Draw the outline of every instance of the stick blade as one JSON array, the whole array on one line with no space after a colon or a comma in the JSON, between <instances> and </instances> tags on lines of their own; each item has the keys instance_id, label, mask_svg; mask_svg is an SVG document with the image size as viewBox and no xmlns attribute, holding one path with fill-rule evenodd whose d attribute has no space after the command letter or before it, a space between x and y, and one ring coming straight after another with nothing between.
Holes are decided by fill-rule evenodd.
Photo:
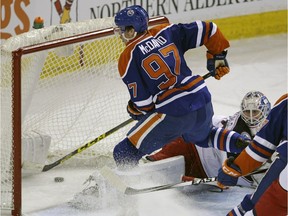
<instances>
[{"instance_id":1,"label":"stick blade","mask_svg":"<svg viewBox=\"0 0 288 216\"><path fill-rule=\"evenodd\" d=\"M100 174L113 186L119 191L123 193L125 193L127 188L127 186L117 174L110 168L106 166L104 166L104 167L100 169Z\"/></svg>"}]
</instances>

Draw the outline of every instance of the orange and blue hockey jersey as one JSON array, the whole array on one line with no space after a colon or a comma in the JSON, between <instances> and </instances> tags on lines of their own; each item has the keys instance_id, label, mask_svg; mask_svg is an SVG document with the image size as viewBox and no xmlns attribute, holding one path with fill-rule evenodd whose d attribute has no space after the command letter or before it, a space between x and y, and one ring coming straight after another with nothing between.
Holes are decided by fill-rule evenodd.
<instances>
[{"instance_id":1,"label":"orange and blue hockey jersey","mask_svg":"<svg viewBox=\"0 0 288 216\"><path fill-rule=\"evenodd\" d=\"M286 94L280 97L271 111L267 118L267 122L256 135L250 145L235 159L234 163L238 165L242 171L242 175L246 174L260 166L264 162L276 151L277 155L274 161L256 189L253 194L246 195L241 203L226 215L233 216L252 215L287 215L287 199L288 191L287 176L288 172L287 163L287 112L288 94Z\"/></svg>"},{"instance_id":2,"label":"orange and blue hockey jersey","mask_svg":"<svg viewBox=\"0 0 288 216\"><path fill-rule=\"evenodd\" d=\"M120 56L118 67L120 75L123 81L127 86L132 101L138 109L144 113L154 111L174 116L180 116L203 107L207 103L211 101L211 96L202 77L198 75L193 75L184 58L184 55L187 50L199 47L205 45L211 54L217 54L229 47L229 43L222 34L215 24L211 22L196 21L188 24L163 24L150 29L147 33L138 36L127 44L126 48Z\"/></svg>"}]
</instances>

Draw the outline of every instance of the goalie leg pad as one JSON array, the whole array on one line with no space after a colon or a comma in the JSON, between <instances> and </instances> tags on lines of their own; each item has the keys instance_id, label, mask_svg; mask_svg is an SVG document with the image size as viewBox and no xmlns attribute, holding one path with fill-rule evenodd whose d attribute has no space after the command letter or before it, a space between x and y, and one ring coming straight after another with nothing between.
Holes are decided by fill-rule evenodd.
<instances>
[{"instance_id":1,"label":"goalie leg pad","mask_svg":"<svg viewBox=\"0 0 288 216\"><path fill-rule=\"evenodd\" d=\"M115 172L127 185L137 186L142 183L151 186L155 186L161 184L168 184L178 182L181 180L181 176L183 176L185 171L185 167L184 156L180 155L178 156L171 157L161 160L152 162L148 162L141 164L130 170L125 171L119 170L115 170Z\"/></svg>"},{"instance_id":2,"label":"goalie leg pad","mask_svg":"<svg viewBox=\"0 0 288 216\"><path fill-rule=\"evenodd\" d=\"M179 137L166 145L158 152L147 157L151 160L155 161L159 160L180 155L183 155L185 160L185 175L187 176L191 176L201 178L206 178L208 177L204 170L198 153L196 148L194 144L185 142L182 137Z\"/></svg>"}]
</instances>

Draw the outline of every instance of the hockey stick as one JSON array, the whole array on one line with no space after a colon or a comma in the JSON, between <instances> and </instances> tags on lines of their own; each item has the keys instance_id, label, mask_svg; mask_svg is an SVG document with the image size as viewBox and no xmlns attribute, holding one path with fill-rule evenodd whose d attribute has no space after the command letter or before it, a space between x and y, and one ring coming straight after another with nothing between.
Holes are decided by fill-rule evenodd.
<instances>
[{"instance_id":1,"label":"hockey stick","mask_svg":"<svg viewBox=\"0 0 288 216\"><path fill-rule=\"evenodd\" d=\"M64 162L69 159L73 156L85 150L91 146L115 132L119 129L127 125L133 121L135 121L131 118L129 119L115 127L103 134L91 141L82 146L65 156L54 162L50 164L45 165L42 170L42 172L45 172ZM205 79L211 76L211 73L209 72L203 76L202 75L203 79Z\"/></svg>"},{"instance_id":2,"label":"hockey stick","mask_svg":"<svg viewBox=\"0 0 288 216\"><path fill-rule=\"evenodd\" d=\"M118 175L114 173L111 169L105 166L100 171L101 175L108 180L110 184L114 186L117 190L127 195L133 195L146 193L153 192L170 189L182 187L192 185L209 184L217 187L215 183L217 182L217 177L203 178L195 178L191 177L191 181L180 182L151 187L144 188L140 189L133 188L126 185ZM264 169L260 169L250 173L245 176L249 176L266 172L268 169L266 168ZM223 190L224 189L220 188L219 189L223 191Z\"/></svg>"},{"instance_id":3,"label":"hockey stick","mask_svg":"<svg viewBox=\"0 0 288 216\"><path fill-rule=\"evenodd\" d=\"M114 186L117 190L127 195L133 195L158 191L175 188L182 187L190 185L198 185L202 183L215 182L217 178L204 178L202 179L198 178L194 178L193 181L181 182L168 184L157 186L138 189L127 186L118 175L114 173L111 169L105 166L100 171L101 175L108 180L110 184Z\"/></svg>"},{"instance_id":4,"label":"hockey stick","mask_svg":"<svg viewBox=\"0 0 288 216\"><path fill-rule=\"evenodd\" d=\"M213 75L209 72L202 76L202 77L204 80L210 77L211 76Z\"/></svg>"},{"instance_id":5,"label":"hockey stick","mask_svg":"<svg viewBox=\"0 0 288 216\"><path fill-rule=\"evenodd\" d=\"M50 164L45 165L42 170L44 172L45 172L53 168L69 159L79 153L85 150L98 142L102 140L108 136L132 122L135 121L131 118L125 121L113 128L103 134L99 136L93 140L78 148L72 152L63 157L56 161Z\"/></svg>"},{"instance_id":6,"label":"hockey stick","mask_svg":"<svg viewBox=\"0 0 288 216\"><path fill-rule=\"evenodd\" d=\"M40 171L45 172L63 163L75 155L83 151L100 141L118 130L123 127L134 121L131 117L130 119L129 119L115 127L103 134L99 136L93 140L80 147L72 152L66 155L54 162L50 164L45 165L27 162L23 163L22 167L26 167L26 169L30 169L32 168ZM205 79L211 76L211 73L209 72L203 76L202 75L203 79Z\"/></svg>"}]
</instances>

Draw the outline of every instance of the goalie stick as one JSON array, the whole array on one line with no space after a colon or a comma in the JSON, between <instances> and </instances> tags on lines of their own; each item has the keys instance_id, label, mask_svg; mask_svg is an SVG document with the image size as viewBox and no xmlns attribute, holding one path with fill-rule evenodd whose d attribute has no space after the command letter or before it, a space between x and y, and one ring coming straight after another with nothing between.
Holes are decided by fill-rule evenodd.
<instances>
[{"instance_id":1,"label":"goalie stick","mask_svg":"<svg viewBox=\"0 0 288 216\"><path fill-rule=\"evenodd\" d=\"M182 187L192 185L209 184L217 187L222 191L224 190L215 184L217 181L217 177L203 178L195 178L191 177L191 181L185 181L157 186L138 189L127 186L117 174L113 172L113 170L106 166L100 170L101 175L112 185L119 191L127 195L133 195L146 193L153 192L170 189ZM244 176L249 176L266 172L269 169L265 168L263 169L259 169L252 172Z\"/></svg>"}]
</instances>

